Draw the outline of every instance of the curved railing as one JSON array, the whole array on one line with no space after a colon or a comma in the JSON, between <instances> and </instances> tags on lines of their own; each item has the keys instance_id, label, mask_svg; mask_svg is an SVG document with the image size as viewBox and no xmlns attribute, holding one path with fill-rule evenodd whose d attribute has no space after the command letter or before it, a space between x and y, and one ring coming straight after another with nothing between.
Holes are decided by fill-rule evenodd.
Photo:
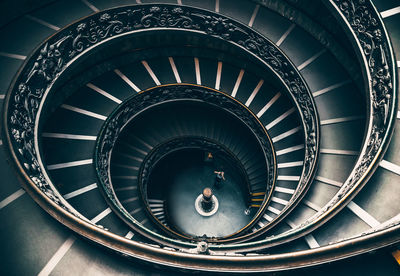
<instances>
[{"instance_id":1,"label":"curved railing","mask_svg":"<svg viewBox=\"0 0 400 276\"><path fill-rule=\"evenodd\" d=\"M397 70L390 40L380 16L371 2L362 0L358 1L324 1L337 17L350 37L363 68L362 73L365 80L365 92L368 106L367 113L367 127L362 148L357 161L352 171L335 196L319 211L313 216L294 228L280 235L270 237L254 243L249 247L243 247L244 251L257 250L290 241L310 233L327 221L343 208L367 182L377 167L386 150L393 131L396 115L397 91Z\"/></svg>"},{"instance_id":2,"label":"curved railing","mask_svg":"<svg viewBox=\"0 0 400 276\"><path fill-rule=\"evenodd\" d=\"M305 132L306 156L300 187L296 193L298 199L314 175L318 151L318 119L312 98L302 79L285 56L266 39L230 19L197 9L165 5L152 5L142 7L122 8L93 15L89 19L73 24L49 39L26 61L10 89L5 101L5 135L8 148L24 181L24 187L43 208L70 228L88 238L124 254L152 262L189 269L239 271L261 271L303 266L320 263L353 255L394 243L399 240L399 222L389 224L369 234L315 249L288 254L279 254L272 256L207 256L168 251L124 239L92 224L72 208L57 191L47 174L41 161L38 141L39 133L38 125L44 104L58 78L67 68L96 45L120 36L147 29L183 29L213 36L244 48L272 69L287 87L300 111ZM369 1L345 1L324 1L347 31L362 65L368 109L368 123L363 147L353 170L338 193L321 211L301 225L280 235L255 242L220 246L210 245L208 253L225 252L241 252L262 249L301 237L320 226L342 208L362 187L373 173L387 147L393 128L397 98L396 66L388 36L378 13Z\"/></svg>"},{"instance_id":3,"label":"curved railing","mask_svg":"<svg viewBox=\"0 0 400 276\"><path fill-rule=\"evenodd\" d=\"M105 194L107 200L115 211L120 214L123 219L143 235L151 239L155 239L160 243L168 241L169 245L183 246L187 245L160 235L147 229L138 222L125 209L118 199L114 191L110 174L111 158L112 152L119 135L127 125L144 111L163 103L180 101L193 102L200 102L204 104L217 107L232 115L242 122L256 138L263 153L267 175L268 175L265 192L267 196L255 216L254 220L261 216L265 210L276 179L276 167L275 154L271 140L264 128L254 115L250 112L239 102L220 92L200 86L184 84L178 84L174 85L163 85L155 87L139 93L133 96L118 106L108 118L100 132L97 139L97 144L95 152L95 165L100 184Z\"/></svg>"},{"instance_id":4,"label":"curved railing","mask_svg":"<svg viewBox=\"0 0 400 276\"><path fill-rule=\"evenodd\" d=\"M311 95L300 75L288 59L269 41L253 31L232 20L202 10L190 8L164 5L160 6L151 5L147 6L121 8L90 16L90 23L84 20L71 25L46 41L26 62L6 100L7 104L5 120L7 137L12 155L20 166L21 172L30 185L35 185L61 207L82 218L61 196L54 187L41 162L39 145L37 138L39 134L38 124L44 104L57 80L67 68L94 47L115 38L142 30L152 30L161 28L191 30L213 36L244 48L259 59L277 75L285 85L300 111L306 138L306 156L300 183L302 183L291 201L294 202L299 199L312 177L317 157L318 130L317 117Z\"/></svg>"}]
</instances>

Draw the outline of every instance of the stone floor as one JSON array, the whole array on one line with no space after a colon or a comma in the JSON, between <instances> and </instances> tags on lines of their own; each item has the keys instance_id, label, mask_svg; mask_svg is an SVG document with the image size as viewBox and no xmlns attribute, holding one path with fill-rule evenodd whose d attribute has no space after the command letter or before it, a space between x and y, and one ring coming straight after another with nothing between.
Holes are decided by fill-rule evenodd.
<instances>
[{"instance_id":1,"label":"stone floor","mask_svg":"<svg viewBox=\"0 0 400 276\"><path fill-rule=\"evenodd\" d=\"M175 154L161 161L156 171L158 182L168 187L166 190L167 206L167 211L171 220L169 225L175 225L176 229L193 236L222 237L232 234L248 224L254 214L255 209L247 216L244 211L248 208L244 193L246 191L243 185L243 177L229 160L219 158L216 154L213 159L206 161L204 157L205 153L199 150L196 151L192 150ZM195 208L195 200L202 192L205 187L210 187L218 201L219 205L218 211L213 215L208 217L200 215ZM213 171L222 169L225 173L225 179L218 188L214 186L216 176Z\"/></svg>"}]
</instances>

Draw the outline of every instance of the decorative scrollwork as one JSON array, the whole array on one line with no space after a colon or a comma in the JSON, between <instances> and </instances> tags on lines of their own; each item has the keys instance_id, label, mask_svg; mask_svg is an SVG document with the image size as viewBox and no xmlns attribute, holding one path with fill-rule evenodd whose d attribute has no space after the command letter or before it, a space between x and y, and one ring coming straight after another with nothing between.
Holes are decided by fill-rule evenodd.
<instances>
[{"instance_id":1,"label":"decorative scrollwork","mask_svg":"<svg viewBox=\"0 0 400 276\"><path fill-rule=\"evenodd\" d=\"M294 67L288 60L271 42L244 26L223 16L192 8L167 5L145 5L120 8L94 14L58 32L42 45L38 51L34 52L19 73L7 98L5 114L6 130L12 152L31 182L54 202L65 208L63 204L44 175L44 167L39 161L37 129L36 121L40 115L40 109L49 93L53 93L52 86L67 67L84 53L92 49L102 42L113 37L132 33L138 30L175 28L210 35L242 47L262 60L282 79L301 113L304 125L306 148L306 155L301 182L303 186L310 181L315 167L318 150L318 119L312 99L307 87ZM366 137L366 144L354 171L334 200L311 220L308 225L322 221L316 218L329 210L361 182L372 169L383 153L393 126L394 107L396 102L395 69L393 56L388 37L378 14L369 0L327 0L328 6L338 9L334 13L344 17L343 25L350 28L354 35L354 39L361 47L362 57L366 60L369 79L368 99L370 103L373 120ZM102 235L98 241L115 250L121 250L143 258L143 252L150 253L152 261L176 266L181 261L180 267L194 268L193 264L177 254L169 255L170 259L160 257L148 246L135 247L134 243L128 244L110 242L111 237ZM245 262L227 258L222 263L254 271L263 270L270 262L261 256ZM112 137L118 137L118 132L112 132L114 125L110 131L103 134L111 139L103 144L104 159L97 163L100 169L107 166L109 157L107 153L114 142ZM329 259L321 255L322 249L310 252L314 257L314 264ZM265 240L256 245L260 250L274 239L282 241L286 238L276 236ZM302 225L287 236L299 237L307 225ZM129 108L120 112L121 122L128 119ZM328 255L336 252L338 257L346 257L339 246ZM363 246L366 239L351 244L352 248ZM84 234L93 233L93 229L85 229L84 224L80 230ZM203 258L196 268L210 269L202 265L207 259ZM295 254L291 258L297 262L300 256ZM283 258L277 257L280 270ZM386 229L399 223L385 224ZM369 249L377 248L369 243ZM105 178L106 174L102 173L100 177ZM251 248L251 244L247 244L247 249ZM129 251L129 247L135 250ZM213 264L217 267L215 260Z\"/></svg>"},{"instance_id":2,"label":"decorative scrollwork","mask_svg":"<svg viewBox=\"0 0 400 276\"><path fill-rule=\"evenodd\" d=\"M379 18L368 1L364 0L350 0L344 1L334 0L348 21L362 48L362 51L366 59L372 83L372 99L373 113L376 118L376 123L382 128L387 122L389 114L389 107L392 97L393 89L392 78L388 61L389 52L387 42L384 38L384 31L380 22Z\"/></svg>"},{"instance_id":3,"label":"decorative scrollwork","mask_svg":"<svg viewBox=\"0 0 400 276\"><path fill-rule=\"evenodd\" d=\"M67 27L48 39L27 61L15 81L8 99L5 119L10 141L18 163L22 164L31 181L55 202L66 209L68 204L60 198L50 180L46 175L44 167L39 160L39 146L36 123L48 95L53 92L53 86L68 67L86 53L107 40L124 35L132 35L136 31L173 29L183 31L188 31L211 36L241 47L264 62L282 81L296 104L303 122L306 144L304 165L299 187L295 195L300 195L304 188L309 184L315 170L318 151L319 136L318 117L311 94L304 81L288 58L271 42L249 28L235 21L220 15L198 9L183 6L154 4L119 8L97 13ZM234 112L239 112L240 107L230 106ZM119 115L124 119L126 114L123 112ZM114 141L101 146L112 145ZM209 95L210 101L216 96ZM247 124L252 123L243 117ZM297 197L293 196L291 201L295 201ZM98 166L106 166L105 163Z\"/></svg>"},{"instance_id":4,"label":"decorative scrollwork","mask_svg":"<svg viewBox=\"0 0 400 276\"><path fill-rule=\"evenodd\" d=\"M264 156L267 177L265 187L267 196L271 193L276 177L276 167L272 143L260 122L245 108L238 102L230 98L224 94L204 87L184 84L158 86L133 96L120 105L107 120L102 129L96 143L95 162L96 170L100 185L103 190L107 200L112 203L114 208L118 210L130 225L134 227L141 227L137 221L127 212L118 200L113 188L112 177L109 173L111 164L111 155L120 134L130 121L140 114L141 112L161 103L171 101L181 100L192 101L200 101L210 105L216 106L235 116L245 124L257 139ZM147 176L151 163L146 159L141 169L141 176ZM185 144L194 142L191 140L180 139L174 144L169 143L163 150L170 150L172 145ZM151 162L160 155L151 155ZM263 210L259 209L257 216L261 215ZM207 146L207 141L203 140L203 144ZM161 150L156 153L162 154Z\"/></svg>"},{"instance_id":5,"label":"decorative scrollwork","mask_svg":"<svg viewBox=\"0 0 400 276\"><path fill-rule=\"evenodd\" d=\"M392 51L383 25L378 14L369 0L331 0L332 5L342 14L345 19L346 25L351 27L350 31L357 41L360 46L359 53L366 61L367 73L369 81L366 85L367 89L367 100L371 107L370 116L372 122L371 126L366 135L364 148L360 153L359 159L355 167L334 198L312 217L300 225L299 227L311 226L315 220L333 210L337 204L353 190L366 182L366 176L371 170L382 155L382 151L385 147L384 142L388 142L387 137L391 136L391 131L393 122L396 94L394 90L395 74Z\"/></svg>"},{"instance_id":6,"label":"decorative scrollwork","mask_svg":"<svg viewBox=\"0 0 400 276\"><path fill-rule=\"evenodd\" d=\"M391 55L391 50L387 38L384 37L385 31L381 21L378 15L370 2L366 0L348 0L344 1L334 0L335 4L346 19L359 43L361 46L361 52L367 62L367 67L370 78L370 84L371 88L368 98L372 107L371 113L372 119L372 125L366 139L366 145L355 168L343 186L337 197L330 204L325 211L334 205L345 195L358 184L361 179L365 177L366 172L373 166L376 159L381 151L385 137L390 134L390 117L394 117L393 108L395 99L394 86L393 67Z\"/></svg>"}]
</instances>

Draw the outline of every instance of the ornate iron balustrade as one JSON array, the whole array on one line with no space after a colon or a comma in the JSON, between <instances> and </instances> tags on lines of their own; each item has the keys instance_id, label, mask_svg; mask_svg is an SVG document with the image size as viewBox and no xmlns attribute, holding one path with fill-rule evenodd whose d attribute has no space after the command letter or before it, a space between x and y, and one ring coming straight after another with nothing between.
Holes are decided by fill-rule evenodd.
<instances>
[{"instance_id":1,"label":"ornate iron balustrade","mask_svg":"<svg viewBox=\"0 0 400 276\"><path fill-rule=\"evenodd\" d=\"M370 0L325 0L324 4L331 9L347 33L359 58L364 78L365 91L368 108L367 120L368 124L362 149L354 168L338 192L322 209L309 219L296 227L280 235L269 237L248 247L243 247L244 251L257 250L270 247L293 240L306 235L316 229L342 209L357 193L364 186L378 166L388 146L393 130L396 116L397 90L397 70L390 40L380 16ZM400 225L400 221L390 224ZM388 230L387 226L379 230ZM382 231L382 236L388 234ZM360 244L366 240L361 239ZM393 232L397 231L393 227Z\"/></svg>"},{"instance_id":2,"label":"ornate iron balustrade","mask_svg":"<svg viewBox=\"0 0 400 276\"><path fill-rule=\"evenodd\" d=\"M120 36L133 34L138 31L148 30L177 29L207 34L241 47L260 60L277 75L285 85L299 110L302 119L306 144L304 165L299 187L291 200L292 204L298 201L312 178L317 158L319 133L317 115L311 95L305 83L293 65L281 51L274 46L272 42L246 27L230 19L198 9L168 5L145 5L114 9L107 12L98 13L68 27L49 39L26 61L21 72L16 79L6 99L7 106L5 120L7 138L12 155L20 166L21 172L29 184L37 187L55 203L62 208L72 213L76 216L82 218L58 193L44 169L39 153L38 139L39 135L37 126L44 103L56 81L69 66L90 50L103 43Z\"/></svg>"},{"instance_id":3,"label":"ornate iron balustrade","mask_svg":"<svg viewBox=\"0 0 400 276\"><path fill-rule=\"evenodd\" d=\"M126 254L153 261L157 259L160 263L172 265L178 260L182 262L182 267L201 268L207 270L201 263L196 263L186 254L170 254L132 242L119 240L117 236L89 224L76 218L79 214L75 213L54 189L41 164L37 140L38 134L37 125L43 104L52 87L65 68L94 46L112 37L124 34L123 24L115 17L111 18L110 13L98 13L84 23L74 24L60 32L49 40L25 62L24 66L15 80L6 98L4 120L6 128L5 133L10 151L22 176L26 182L25 187L41 205L54 216L71 228L96 241ZM397 89L396 72L392 50L385 29L377 12L369 1L337 1L325 1L339 17L342 23L349 31L358 48L361 63L366 65L364 69L366 80L370 112L366 142L356 166L340 193L322 213L289 234L290 238L278 237L263 241L272 244L296 238L311 231L324 217L329 218L337 208L365 183L376 167L386 148L392 131ZM211 31L207 29L190 29L191 25L182 19L177 23L166 15L152 25L152 19L146 18L145 25L140 21L131 21L125 29L134 32L139 25L144 28L175 28L182 27L188 30L194 30L231 41L245 47L254 54L262 48L261 58L271 67L281 64L273 57L265 53L266 49L260 46L268 44L268 40L262 40L257 43L239 43L233 39L239 31L232 27L236 22L218 16L215 23L204 22L206 26L216 27L219 31ZM293 254L291 258L315 263L322 262L334 254L338 258L365 251L371 248L378 248L373 243L388 244L398 240L399 225L395 224L377 231L370 240L365 236L324 248L325 255L320 249L307 251L308 259L304 259L304 253ZM278 261L267 256L250 258L218 257L214 261L229 262L232 266L226 266L226 270L235 270L235 263L242 265L248 263L248 269L253 271L262 269L261 265L270 262L279 267L280 262L289 260L284 257ZM316 161L318 129L318 122L311 120L311 124L305 129L310 139L311 150L307 154L311 172ZM299 85L290 85L290 80L286 81L283 74L282 78L288 86L290 91L301 96L306 88L301 86L301 80ZM151 10L147 7L141 7L137 12L127 11L122 14L129 16L137 15L144 11L160 13L160 10ZM177 14L187 16L187 9L182 7L173 12L172 19L177 18ZM205 13L202 20L214 18L211 13L195 10L199 13ZM314 107L306 98L304 105ZM90 28L86 30L86 26L90 21ZM221 32L224 27L227 34ZM295 78L299 77L294 70ZM305 118L310 118L302 113ZM349 249L350 243L353 249Z\"/></svg>"},{"instance_id":4,"label":"ornate iron balustrade","mask_svg":"<svg viewBox=\"0 0 400 276\"><path fill-rule=\"evenodd\" d=\"M120 134L129 123L143 111L159 104L176 101L192 101L201 102L219 108L232 115L244 123L256 138L263 153L267 175L266 192L267 196L264 200L255 217L257 218L262 215L268 202L272 192L276 178L277 167L272 142L265 129L255 116L239 102L221 92L200 86L183 84L178 84L174 85L164 85L149 89L133 96L117 107L108 118L98 136L95 154L95 165L100 184L108 201L113 209L130 225L138 231L150 239L155 239L160 242L168 241L171 246L175 241L162 237L144 227L129 214L118 200L114 191L112 183L112 178L109 173L110 169L112 152ZM177 241L177 245L181 244Z\"/></svg>"}]
</instances>

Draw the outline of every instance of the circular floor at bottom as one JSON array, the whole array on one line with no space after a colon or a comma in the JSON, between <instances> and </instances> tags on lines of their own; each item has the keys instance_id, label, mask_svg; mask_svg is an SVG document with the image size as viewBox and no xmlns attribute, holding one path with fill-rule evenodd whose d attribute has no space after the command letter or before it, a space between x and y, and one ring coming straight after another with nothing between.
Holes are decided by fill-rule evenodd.
<instances>
[{"instance_id":1,"label":"circular floor at bottom","mask_svg":"<svg viewBox=\"0 0 400 276\"><path fill-rule=\"evenodd\" d=\"M207 153L200 150L184 150L170 155L159 163L157 167L152 174L153 175L150 187L157 183L163 185L165 194L167 210L169 217L169 225L174 227L178 232L182 232L191 236L224 237L234 233L241 229L249 223L255 213L251 212L248 216L245 212L248 207L245 198L246 187L242 176L229 159L214 155L212 159L206 159ZM219 204L218 210L213 216L203 216L198 213L195 208L195 203L196 199L206 187L210 187ZM221 181L221 185L215 186L216 175L214 173L215 170L223 170L225 173L225 181Z\"/></svg>"}]
</instances>

